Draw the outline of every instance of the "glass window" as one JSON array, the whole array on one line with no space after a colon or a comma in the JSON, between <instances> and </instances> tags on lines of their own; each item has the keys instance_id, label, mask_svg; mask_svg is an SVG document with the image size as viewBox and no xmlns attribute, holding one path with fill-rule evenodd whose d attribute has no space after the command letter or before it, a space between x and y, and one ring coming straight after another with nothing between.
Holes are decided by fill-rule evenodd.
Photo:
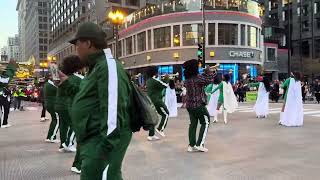
<instances>
[{"instance_id":1,"label":"glass window","mask_svg":"<svg viewBox=\"0 0 320 180\"><path fill-rule=\"evenodd\" d=\"M202 32L202 26L199 24L185 24L187 25L183 25L183 46L190 46L197 45L199 43L203 33Z\"/></svg>"},{"instance_id":2,"label":"glass window","mask_svg":"<svg viewBox=\"0 0 320 180\"><path fill-rule=\"evenodd\" d=\"M236 24L228 24L220 23L218 26L218 44L221 45L238 45L238 25Z\"/></svg>"},{"instance_id":3,"label":"glass window","mask_svg":"<svg viewBox=\"0 0 320 180\"><path fill-rule=\"evenodd\" d=\"M242 46L246 46L245 41L245 25L241 25L241 44Z\"/></svg>"},{"instance_id":4,"label":"glass window","mask_svg":"<svg viewBox=\"0 0 320 180\"><path fill-rule=\"evenodd\" d=\"M128 55L132 54L133 50L132 52L133 48L132 50L132 37L129 37L125 39L126 43L126 55Z\"/></svg>"},{"instance_id":5,"label":"glass window","mask_svg":"<svg viewBox=\"0 0 320 180\"><path fill-rule=\"evenodd\" d=\"M257 41L257 29L256 27L248 26L248 45L252 47L257 47L258 42Z\"/></svg>"},{"instance_id":6,"label":"glass window","mask_svg":"<svg viewBox=\"0 0 320 180\"><path fill-rule=\"evenodd\" d=\"M138 34L137 37L137 44L138 44L137 48L137 52L145 51L146 49L146 32L142 32Z\"/></svg>"},{"instance_id":7,"label":"glass window","mask_svg":"<svg viewBox=\"0 0 320 180\"><path fill-rule=\"evenodd\" d=\"M209 24L208 27L208 41L209 45L215 45L215 24Z\"/></svg>"},{"instance_id":8,"label":"glass window","mask_svg":"<svg viewBox=\"0 0 320 180\"><path fill-rule=\"evenodd\" d=\"M169 26L167 27L165 27L154 29L154 49L161 48L171 47L171 27Z\"/></svg>"},{"instance_id":9,"label":"glass window","mask_svg":"<svg viewBox=\"0 0 320 180\"><path fill-rule=\"evenodd\" d=\"M173 27L173 37L174 35L173 40L173 46L175 47L180 46L181 42L180 44L180 25L176 25L174 26Z\"/></svg>"},{"instance_id":10,"label":"glass window","mask_svg":"<svg viewBox=\"0 0 320 180\"><path fill-rule=\"evenodd\" d=\"M276 49L274 48L267 48L267 61L276 61Z\"/></svg>"},{"instance_id":11,"label":"glass window","mask_svg":"<svg viewBox=\"0 0 320 180\"><path fill-rule=\"evenodd\" d=\"M151 30L148 30L148 50L151 50Z\"/></svg>"}]
</instances>

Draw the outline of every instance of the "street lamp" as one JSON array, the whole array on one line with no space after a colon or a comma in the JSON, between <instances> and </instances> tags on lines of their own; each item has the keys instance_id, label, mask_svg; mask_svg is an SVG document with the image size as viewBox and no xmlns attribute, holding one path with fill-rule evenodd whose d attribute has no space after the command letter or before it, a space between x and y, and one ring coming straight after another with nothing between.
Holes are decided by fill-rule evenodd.
<instances>
[{"instance_id":1,"label":"street lamp","mask_svg":"<svg viewBox=\"0 0 320 180\"><path fill-rule=\"evenodd\" d=\"M109 12L108 17L108 18L112 24L113 24L115 33L114 32L115 36L115 54L114 52L115 58L119 57L117 55L118 37L119 27L124 23L125 19L125 14L122 12L118 10L115 11L113 11Z\"/></svg>"}]
</instances>

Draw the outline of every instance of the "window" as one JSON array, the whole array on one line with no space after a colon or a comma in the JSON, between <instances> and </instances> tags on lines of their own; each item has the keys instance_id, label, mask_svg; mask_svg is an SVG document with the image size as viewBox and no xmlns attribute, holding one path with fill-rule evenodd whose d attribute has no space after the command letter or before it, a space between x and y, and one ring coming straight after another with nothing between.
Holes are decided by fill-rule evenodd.
<instances>
[{"instance_id":1,"label":"window","mask_svg":"<svg viewBox=\"0 0 320 180\"><path fill-rule=\"evenodd\" d=\"M309 42L307 41L303 41L302 44L302 56L307 58L310 57L310 49Z\"/></svg>"},{"instance_id":2,"label":"window","mask_svg":"<svg viewBox=\"0 0 320 180\"><path fill-rule=\"evenodd\" d=\"M256 27L248 26L248 45L252 47L257 47L258 43L257 38L257 29Z\"/></svg>"},{"instance_id":3,"label":"window","mask_svg":"<svg viewBox=\"0 0 320 180\"><path fill-rule=\"evenodd\" d=\"M308 16L309 12L308 11L308 5L304 5L302 10L302 14L305 16Z\"/></svg>"},{"instance_id":4,"label":"window","mask_svg":"<svg viewBox=\"0 0 320 180\"><path fill-rule=\"evenodd\" d=\"M267 61L276 61L276 49L274 48L267 48Z\"/></svg>"},{"instance_id":5,"label":"window","mask_svg":"<svg viewBox=\"0 0 320 180\"><path fill-rule=\"evenodd\" d=\"M148 30L148 50L151 50L152 49L151 44L151 36L152 38L151 34L151 30Z\"/></svg>"},{"instance_id":6,"label":"window","mask_svg":"<svg viewBox=\"0 0 320 180\"><path fill-rule=\"evenodd\" d=\"M215 24L208 24L208 41L209 45L215 45Z\"/></svg>"},{"instance_id":7,"label":"window","mask_svg":"<svg viewBox=\"0 0 320 180\"><path fill-rule=\"evenodd\" d=\"M302 24L302 31L305 31L303 32L308 31L309 31L309 23L306 19L306 21L303 21Z\"/></svg>"},{"instance_id":8,"label":"window","mask_svg":"<svg viewBox=\"0 0 320 180\"><path fill-rule=\"evenodd\" d=\"M167 27L165 27L154 29L154 49L161 48L171 47L171 27L169 26Z\"/></svg>"},{"instance_id":9,"label":"window","mask_svg":"<svg viewBox=\"0 0 320 180\"><path fill-rule=\"evenodd\" d=\"M238 45L238 25L236 24L224 24L222 23L218 25L218 44L221 45Z\"/></svg>"},{"instance_id":10,"label":"window","mask_svg":"<svg viewBox=\"0 0 320 180\"><path fill-rule=\"evenodd\" d=\"M316 58L320 58L320 39L315 39L315 44L313 45L315 45L314 49L315 53L314 51L315 57Z\"/></svg>"},{"instance_id":11,"label":"window","mask_svg":"<svg viewBox=\"0 0 320 180\"><path fill-rule=\"evenodd\" d=\"M180 44L180 25L177 25L173 26L173 46L175 47L180 46L181 42Z\"/></svg>"},{"instance_id":12,"label":"window","mask_svg":"<svg viewBox=\"0 0 320 180\"><path fill-rule=\"evenodd\" d=\"M241 46L246 46L245 39L246 35L245 37L245 25L242 24L241 27Z\"/></svg>"},{"instance_id":13,"label":"window","mask_svg":"<svg viewBox=\"0 0 320 180\"><path fill-rule=\"evenodd\" d=\"M125 39L126 43L126 55L128 55L132 54L133 51L132 46L132 37L129 37Z\"/></svg>"},{"instance_id":14,"label":"window","mask_svg":"<svg viewBox=\"0 0 320 180\"><path fill-rule=\"evenodd\" d=\"M198 24L185 24L187 25L183 25L183 46L191 46L196 45L201 42L200 40L202 36L202 25Z\"/></svg>"}]
</instances>

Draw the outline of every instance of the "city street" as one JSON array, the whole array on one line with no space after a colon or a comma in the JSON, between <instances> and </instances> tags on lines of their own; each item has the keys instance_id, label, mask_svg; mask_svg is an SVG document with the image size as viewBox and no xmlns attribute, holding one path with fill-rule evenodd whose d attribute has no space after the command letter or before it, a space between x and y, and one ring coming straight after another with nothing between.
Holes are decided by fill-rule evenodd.
<instances>
[{"instance_id":1,"label":"city street","mask_svg":"<svg viewBox=\"0 0 320 180\"><path fill-rule=\"evenodd\" d=\"M146 141L147 133L142 131L135 134L126 156L123 167L124 179L129 180L257 180L313 180L320 176L320 144L318 144L320 135L320 106L313 104L305 104L305 122L303 127L295 128L288 128L277 125L281 104L271 104L270 117L262 120L256 119L252 107L253 103L245 103L240 105L238 112L229 115L229 123L225 125L220 117L220 122L211 125L207 137L207 143L208 153L187 153L188 140L187 133L189 118L185 109L179 109L179 118L173 118L169 120L166 136L163 140L155 142ZM58 144L50 144L44 142L50 121L42 123L39 121L41 107L34 106L22 112L16 111L10 113L9 121L13 126L7 129L0 129L0 180L68 180L79 179L79 175L73 174L70 170L74 154L58 152Z\"/></svg>"}]
</instances>

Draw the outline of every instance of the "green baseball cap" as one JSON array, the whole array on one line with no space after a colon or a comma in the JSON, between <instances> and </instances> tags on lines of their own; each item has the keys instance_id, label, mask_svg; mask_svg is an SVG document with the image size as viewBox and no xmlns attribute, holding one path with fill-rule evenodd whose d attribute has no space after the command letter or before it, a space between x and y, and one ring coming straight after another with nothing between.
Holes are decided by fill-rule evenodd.
<instances>
[{"instance_id":1,"label":"green baseball cap","mask_svg":"<svg viewBox=\"0 0 320 180\"><path fill-rule=\"evenodd\" d=\"M80 27L79 25L76 35L68 42L74 45L78 39L83 39L87 38L94 39L98 39L104 40L106 37L106 35L100 27L96 24L92 22L87 22L80 24Z\"/></svg>"}]
</instances>

